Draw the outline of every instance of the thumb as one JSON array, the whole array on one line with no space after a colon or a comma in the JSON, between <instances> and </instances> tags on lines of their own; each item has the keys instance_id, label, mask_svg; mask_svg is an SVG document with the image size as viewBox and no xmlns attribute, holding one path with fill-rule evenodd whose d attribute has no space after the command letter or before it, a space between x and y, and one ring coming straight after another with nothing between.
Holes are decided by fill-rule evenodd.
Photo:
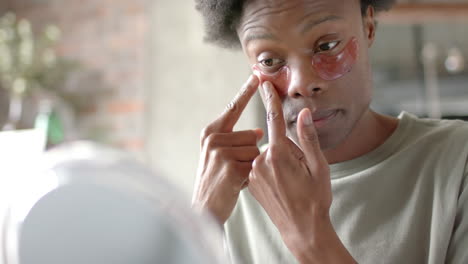
<instances>
[{"instance_id":1,"label":"thumb","mask_svg":"<svg viewBox=\"0 0 468 264\"><path fill-rule=\"evenodd\" d=\"M328 165L320 147L320 143L318 137L313 121L312 114L308 108L304 108L299 114L297 124L297 132L300 146L304 153L309 169L313 172L318 172L323 165Z\"/></svg>"}]
</instances>

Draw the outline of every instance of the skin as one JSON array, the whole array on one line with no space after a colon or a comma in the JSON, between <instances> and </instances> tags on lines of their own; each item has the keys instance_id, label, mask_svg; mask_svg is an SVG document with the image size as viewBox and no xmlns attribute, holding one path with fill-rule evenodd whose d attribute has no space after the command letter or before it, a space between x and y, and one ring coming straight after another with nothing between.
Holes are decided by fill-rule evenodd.
<instances>
[{"instance_id":1,"label":"skin","mask_svg":"<svg viewBox=\"0 0 468 264\"><path fill-rule=\"evenodd\" d=\"M355 263L354 259L342 244L331 223L329 213L332 197L329 164L350 160L368 153L383 143L394 131L398 123L396 119L373 112L369 107L372 95L372 82L368 51L374 40L375 25L373 8L368 8L366 17L361 16L359 0L255 0L246 5L238 30L243 49L253 68L260 63L265 71L272 73L283 66L287 66L289 79L284 93L273 82L252 76L223 114L202 132L202 151L193 200L194 207L209 211L223 224L229 217L237 201L240 191L246 187L264 209L278 229L285 244L300 263ZM241 113L259 85L267 113L269 148L261 154L256 147L256 141L263 135L260 130L237 132L232 130ZM352 38L356 39L359 52L350 71L334 80L325 80L318 75L311 62L314 56L339 53Z\"/></svg>"},{"instance_id":2,"label":"skin","mask_svg":"<svg viewBox=\"0 0 468 264\"><path fill-rule=\"evenodd\" d=\"M341 78L351 71L356 61L359 50L356 39L352 38L341 51L336 54L322 54L318 52L313 56L311 61L314 70L319 77L325 80L332 81ZM275 69L272 73L268 68L263 66L264 62L260 58L260 62L256 64L252 68L254 74L259 78L261 83L267 81L272 82L280 96L286 96L291 82L289 66L281 59L269 59L272 64L274 60L281 61L280 66L282 67L270 67Z\"/></svg>"},{"instance_id":3,"label":"skin","mask_svg":"<svg viewBox=\"0 0 468 264\"><path fill-rule=\"evenodd\" d=\"M353 37L339 53L335 55L317 54L312 59L315 72L319 75L320 78L330 81L335 80L341 78L351 71L353 67L356 62L359 51L357 41Z\"/></svg>"},{"instance_id":4,"label":"skin","mask_svg":"<svg viewBox=\"0 0 468 264\"><path fill-rule=\"evenodd\" d=\"M269 73L260 69L259 63L258 63L253 67L253 71L254 75L258 77L261 83L268 81L274 84L275 87L280 96L284 96L287 95L287 91L290 84L290 71L288 66L285 66L273 73Z\"/></svg>"},{"instance_id":5,"label":"skin","mask_svg":"<svg viewBox=\"0 0 468 264\"><path fill-rule=\"evenodd\" d=\"M250 2L245 8L243 18L238 28L238 32L244 52L253 66L262 60L271 59L285 60L290 71L290 80L287 95L281 97L284 110L284 117L288 125L288 135L297 142L297 135L295 127L298 114L303 108L309 108L318 119L329 111L338 111L336 117L325 126L320 123L315 123L322 149L330 164L344 161L361 156L380 145L388 136L396 125L396 121L373 112L369 107L372 96L372 77L368 52L374 40L375 26L372 10L364 20L361 14L359 1L332 0L334 1L319 0L306 1L296 0L292 1L278 0L265 1L258 0ZM357 39L360 51L356 62L351 72L335 81L326 81L318 76L310 62L320 45L335 41L341 41L337 48L327 52L322 50L322 54L334 53L340 50L340 46L345 45L353 36ZM373 138L362 143L363 138Z\"/></svg>"}]
</instances>

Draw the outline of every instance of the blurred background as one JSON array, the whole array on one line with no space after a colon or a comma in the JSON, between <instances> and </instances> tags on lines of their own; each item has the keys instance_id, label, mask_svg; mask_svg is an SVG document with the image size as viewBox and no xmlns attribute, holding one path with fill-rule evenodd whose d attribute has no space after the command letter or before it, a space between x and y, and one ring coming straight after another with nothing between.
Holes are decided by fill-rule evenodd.
<instances>
[{"instance_id":1,"label":"blurred background","mask_svg":"<svg viewBox=\"0 0 468 264\"><path fill-rule=\"evenodd\" d=\"M180 187L189 196L194 182L198 159L200 131L223 110L249 75L250 70L246 60L241 52L222 49L203 43L203 24L191 1L144 0L0 0L0 130L44 129L47 133L47 144L49 148L64 142L80 139L88 139L124 149ZM380 16L376 42L372 50L375 87L374 109L395 116L404 110L422 117L468 119L468 1L429 0L411 1L402 1L390 12ZM237 129L264 127L264 109L259 99L255 97L238 124Z\"/></svg>"}]
</instances>

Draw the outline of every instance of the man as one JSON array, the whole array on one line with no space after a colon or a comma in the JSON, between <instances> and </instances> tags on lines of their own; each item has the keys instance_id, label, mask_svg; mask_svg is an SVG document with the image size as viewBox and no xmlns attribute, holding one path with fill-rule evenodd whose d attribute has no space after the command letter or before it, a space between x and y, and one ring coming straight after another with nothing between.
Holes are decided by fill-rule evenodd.
<instances>
[{"instance_id":1,"label":"man","mask_svg":"<svg viewBox=\"0 0 468 264\"><path fill-rule=\"evenodd\" d=\"M201 156L193 200L194 207L210 211L225 228L228 245L234 262L249 263L468 263L468 189L467 185L468 125L462 122L419 119L405 112L395 118L376 113L369 108L372 96L372 75L369 60L369 50L373 43L376 29L375 13L390 7L394 1L373 0L197 0L197 7L206 19L208 40L223 46L241 47L252 67L254 73L224 113L203 130ZM267 111L269 146L261 154L256 144L263 134L262 130L233 131L233 127L258 86Z\"/></svg>"}]
</instances>

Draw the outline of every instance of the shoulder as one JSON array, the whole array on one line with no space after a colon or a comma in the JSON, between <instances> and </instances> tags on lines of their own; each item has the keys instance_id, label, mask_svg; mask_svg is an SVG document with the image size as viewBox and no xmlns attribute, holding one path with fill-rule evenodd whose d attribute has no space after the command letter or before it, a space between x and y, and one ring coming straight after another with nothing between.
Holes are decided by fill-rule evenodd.
<instances>
[{"instance_id":1,"label":"shoulder","mask_svg":"<svg viewBox=\"0 0 468 264\"><path fill-rule=\"evenodd\" d=\"M432 119L424 118L419 118L409 113L403 112L400 116L400 122L405 122L408 130L407 133L411 140L415 141L424 140L431 140L434 144L439 143L451 144L455 143L461 147L468 147L468 122L461 120Z\"/></svg>"},{"instance_id":2,"label":"shoulder","mask_svg":"<svg viewBox=\"0 0 468 264\"><path fill-rule=\"evenodd\" d=\"M416 127L420 128L431 129L437 129L458 128L463 129L467 131L468 131L468 122L461 120L453 119L455 120L442 119L420 118L410 113L406 112L402 112L399 117L399 119L404 120L408 120L413 123Z\"/></svg>"},{"instance_id":3,"label":"shoulder","mask_svg":"<svg viewBox=\"0 0 468 264\"><path fill-rule=\"evenodd\" d=\"M458 175L466 174L468 157L468 122L460 120L431 119L425 118L419 118L413 115L403 112L400 116L401 122L406 123L407 130L405 142L403 150L405 152L414 154L417 158L427 164L429 163L437 168L454 173Z\"/></svg>"}]
</instances>

